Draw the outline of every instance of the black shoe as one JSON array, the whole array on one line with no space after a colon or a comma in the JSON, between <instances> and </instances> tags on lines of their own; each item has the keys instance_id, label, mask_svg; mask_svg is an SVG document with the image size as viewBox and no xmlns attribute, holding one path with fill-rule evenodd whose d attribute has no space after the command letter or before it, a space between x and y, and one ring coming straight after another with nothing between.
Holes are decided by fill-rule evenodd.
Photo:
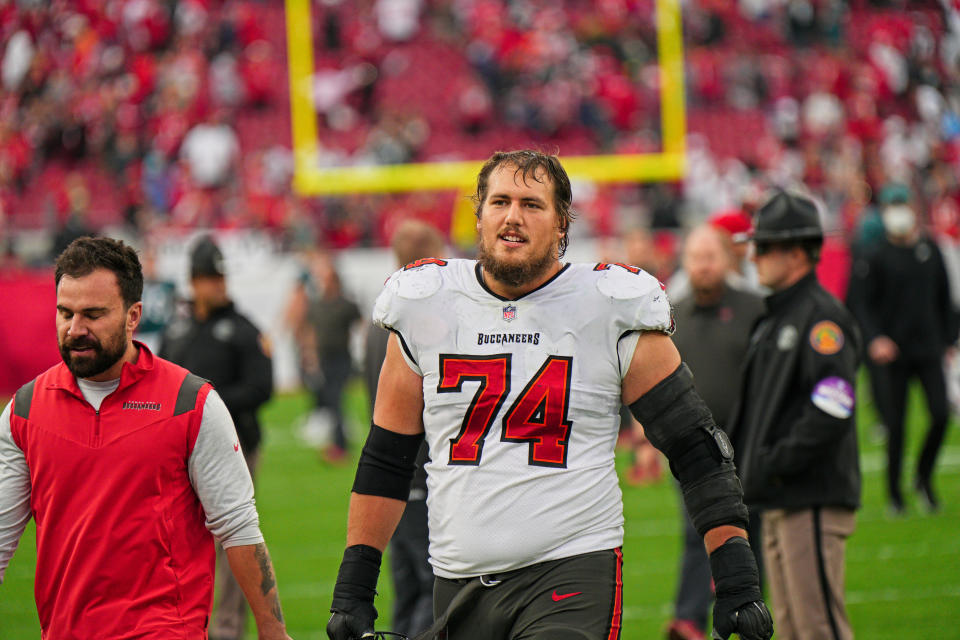
<instances>
[{"instance_id":1,"label":"black shoe","mask_svg":"<svg viewBox=\"0 0 960 640\"><path fill-rule=\"evenodd\" d=\"M938 498L933 490L930 479L924 480L918 479L915 484L915 488L924 506L929 513L934 513L939 511L940 505Z\"/></svg>"},{"instance_id":2,"label":"black shoe","mask_svg":"<svg viewBox=\"0 0 960 640\"><path fill-rule=\"evenodd\" d=\"M896 518L904 517L906 514L906 508L903 499L901 495L892 495L889 500L888 505L888 512L891 517Z\"/></svg>"}]
</instances>

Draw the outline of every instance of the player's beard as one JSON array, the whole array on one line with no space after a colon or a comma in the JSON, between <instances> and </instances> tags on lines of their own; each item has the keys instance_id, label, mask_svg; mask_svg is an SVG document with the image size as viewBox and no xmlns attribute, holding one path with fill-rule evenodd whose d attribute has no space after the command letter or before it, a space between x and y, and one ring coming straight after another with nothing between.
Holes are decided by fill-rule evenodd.
<instances>
[{"instance_id":1,"label":"player's beard","mask_svg":"<svg viewBox=\"0 0 960 640\"><path fill-rule=\"evenodd\" d=\"M113 334L103 343L91 335L73 340L66 339L58 345L62 359L72 374L78 378L89 378L100 374L108 370L122 358L127 349L127 338L126 327L121 324L119 330ZM93 356L77 358L71 350L77 348L89 348L93 350Z\"/></svg>"},{"instance_id":2,"label":"player's beard","mask_svg":"<svg viewBox=\"0 0 960 640\"><path fill-rule=\"evenodd\" d=\"M520 287L536 280L551 268L558 258L558 242L548 245L542 254L533 256L529 260L518 262L510 262L501 260L494 256L487 248L481 235L478 250L478 260L485 272L498 281L512 288Z\"/></svg>"}]
</instances>

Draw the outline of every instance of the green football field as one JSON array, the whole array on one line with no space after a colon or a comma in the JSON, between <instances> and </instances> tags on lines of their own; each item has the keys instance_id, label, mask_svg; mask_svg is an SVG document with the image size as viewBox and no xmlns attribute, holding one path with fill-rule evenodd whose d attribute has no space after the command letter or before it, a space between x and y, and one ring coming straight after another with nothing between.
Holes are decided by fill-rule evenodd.
<instances>
[{"instance_id":1,"label":"green football field","mask_svg":"<svg viewBox=\"0 0 960 640\"><path fill-rule=\"evenodd\" d=\"M897 520L887 516L882 488L883 448L870 428L875 418L866 402L859 410L865 507L859 512L857 530L848 543L847 594L849 611L858 639L960 639L960 436L954 423L939 461L938 486L944 508L938 515L925 515L915 500L909 500L909 516ZM298 441L296 424L310 406L306 395L277 396L265 409L266 444L257 483L257 498L262 527L275 563L282 601L291 637L301 640L326 638L323 630L336 572L344 544L346 512L355 459L339 467L322 462L314 450ZM624 547L624 640L662 638L663 625L670 618L677 573L680 533L675 490L666 480L656 485L640 488L625 486L626 541ZM0 640L40 638L32 591L35 550L32 524L28 529L0 587ZM926 417L918 393L913 398L906 469L912 469ZM367 421L364 397L355 384L349 393L352 425L358 433ZM389 629L391 590L388 579L380 580L380 628ZM624 468L629 460L621 453L618 463Z\"/></svg>"}]
</instances>

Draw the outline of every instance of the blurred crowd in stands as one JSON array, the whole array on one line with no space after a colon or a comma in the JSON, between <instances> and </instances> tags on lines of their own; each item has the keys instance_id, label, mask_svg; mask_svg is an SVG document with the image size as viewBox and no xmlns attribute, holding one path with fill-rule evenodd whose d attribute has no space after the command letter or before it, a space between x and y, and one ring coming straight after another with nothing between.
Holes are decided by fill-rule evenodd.
<instances>
[{"instance_id":1,"label":"blurred crowd in stands","mask_svg":"<svg viewBox=\"0 0 960 640\"><path fill-rule=\"evenodd\" d=\"M395 225L404 218L421 218L448 232L458 193L440 193L304 198L293 195L284 11L281 0L10 0L0 3L2 90L0 97L0 230L44 229L57 238L50 253L86 230L122 225L137 236L196 228L264 228L288 248L318 245L333 248L386 245ZM619 237L636 228L653 229L658 248L669 251L674 234L718 211L751 208L768 186L805 183L824 204L827 228L846 243L855 243L864 220L875 216L876 195L890 181L907 185L924 222L946 239L960 238L960 16L948 0L694 0L683 2L690 168L683 183L608 186L577 184L575 236ZM658 151L660 122L654 0L318 0L311 3L315 65L314 90L323 165L483 159L496 149L529 145L569 155Z\"/></svg>"}]
</instances>

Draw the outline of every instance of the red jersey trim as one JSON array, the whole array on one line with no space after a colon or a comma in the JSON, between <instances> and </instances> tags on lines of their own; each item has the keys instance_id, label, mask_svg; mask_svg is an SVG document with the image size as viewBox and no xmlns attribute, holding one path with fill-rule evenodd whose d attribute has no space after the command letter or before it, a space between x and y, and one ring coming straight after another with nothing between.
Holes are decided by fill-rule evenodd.
<instances>
[{"instance_id":1,"label":"red jersey trim","mask_svg":"<svg viewBox=\"0 0 960 640\"><path fill-rule=\"evenodd\" d=\"M616 548L614 551L616 555L615 586L615 591L613 611L611 618L610 629L608 636L608 640L619 640L622 622L622 590L623 584L622 567L623 561L622 548Z\"/></svg>"}]
</instances>

